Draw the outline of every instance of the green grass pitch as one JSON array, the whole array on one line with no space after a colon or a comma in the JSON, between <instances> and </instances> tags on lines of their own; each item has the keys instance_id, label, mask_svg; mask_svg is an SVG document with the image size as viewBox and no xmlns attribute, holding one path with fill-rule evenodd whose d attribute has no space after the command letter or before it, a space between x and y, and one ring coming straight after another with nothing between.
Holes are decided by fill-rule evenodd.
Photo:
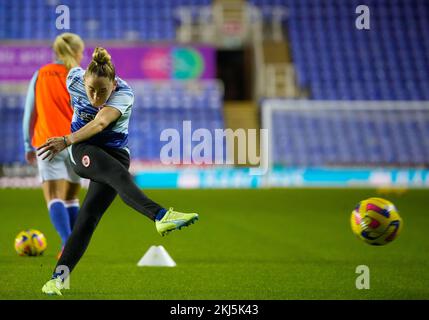
<instances>
[{"instance_id":1,"label":"green grass pitch","mask_svg":"<svg viewBox=\"0 0 429 320\"><path fill-rule=\"evenodd\" d=\"M396 204L404 221L403 233L393 243L382 247L373 247L363 243L352 234L349 223L350 213L358 201L377 195L376 190L360 189L277 189L255 190L148 190L147 194L159 203L185 211L196 211L200 213L200 221L188 228L177 231L163 238L158 235L152 222L127 206L117 198L101 221L84 256L71 276L71 290L64 290L64 297L46 297L41 294L41 287L51 274L60 244L59 238L50 222L40 190L20 190L2 189L0 193L1 209L0 232L0 299L208 299L212 300L225 299L429 299L429 219L427 190L413 190L401 195L384 196ZM47 235L48 248L43 257L18 257L14 251L13 244L16 233L27 228L37 228ZM176 268L137 267L137 262L151 245L163 245L178 264ZM355 272L357 265L367 265L370 269L370 290L356 290L355 283L358 276Z\"/></svg>"}]
</instances>

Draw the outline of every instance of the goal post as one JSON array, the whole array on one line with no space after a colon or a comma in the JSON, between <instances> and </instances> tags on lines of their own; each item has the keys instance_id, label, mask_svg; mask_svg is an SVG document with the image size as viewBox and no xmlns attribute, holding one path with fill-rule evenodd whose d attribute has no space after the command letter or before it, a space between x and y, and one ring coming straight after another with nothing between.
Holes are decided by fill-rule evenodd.
<instances>
[{"instance_id":1,"label":"goal post","mask_svg":"<svg viewBox=\"0 0 429 320\"><path fill-rule=\"evenodd\" d=\"M261 104L262 127L268 130L268 161L271 172L277 167L306 169L310 168L327 169L365 169L408 170L421 169L426 172L429 165L429 101L323 101L268 99Z\"/></svg>"}]
</instances>

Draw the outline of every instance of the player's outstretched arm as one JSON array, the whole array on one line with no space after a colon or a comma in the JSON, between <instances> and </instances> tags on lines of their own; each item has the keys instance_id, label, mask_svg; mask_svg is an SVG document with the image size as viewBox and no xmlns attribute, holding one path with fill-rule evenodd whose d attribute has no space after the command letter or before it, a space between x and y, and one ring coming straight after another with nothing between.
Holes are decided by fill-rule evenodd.
<instances>
[{"instance_id":1,"label":"player's outstretched arm","mask_svg":"<svg viewBox=\"0 0 429 320\"><path fill-rule=\"evenodd\" d=\"M121 115L120 111L115 108L106 106L99 111L94 119L86 124L86 125L77 131L66 136L60 137L56 137L48 139L47 142L38 148L38 155L40 156L45 155L42 160L49 158L49 161L53 159L57 154L72 144L75 144L86 140L90 138L103 130L110 124L118 119Z\"/></svg>"},{"instance_id":2,"label":"player's outstretched arm","mask_svg":"<svg viewBox=\"0 0 429 320\"><path fill-rule=\"evenodd\" d=\"M88 123L83 127L77 131L65 137L67 141L67 146L81 142L86 140L105 129L109 125L116 120L121 116L121 112L117 109L113 107L106 106L101 109L93 120Z\"/></svg>"}]
</instances>

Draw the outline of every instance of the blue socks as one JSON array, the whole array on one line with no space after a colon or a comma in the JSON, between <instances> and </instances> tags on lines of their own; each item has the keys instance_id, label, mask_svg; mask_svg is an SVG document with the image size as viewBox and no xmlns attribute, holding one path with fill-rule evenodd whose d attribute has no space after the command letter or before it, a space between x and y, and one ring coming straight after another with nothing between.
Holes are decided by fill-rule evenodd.
<instances>
[{"instance_id":1,"label":"blue socks","mask_svg":"<svg viewBox=\"0 0 429 320\"><path fill-rule=\"evenodd\" d=\"M155 220L156 218L156 222L157 221L161 220L167 211L165 208L163 208L159 210L157 214Z\"/></svg>"},{"instance_id":2,"label":"blue socks","mask_svg":"<svg viewBox=\"0 0 429 320\"><path fill-rule=\"evenodd\" d=\"M68 212L71 230L72 230L75 224L79 210L79 200L77 199L73 200L70 200L65 202L65 205Z\"/></svg>"},{"instance_id":3,"label":"blue socks","mask_svg":"<svg viewBox=\"0 0 429 320\"><path fill-rule=\"evenodd\" d=\"M62 240L62 246L64 246L67 240L76 221L77 216L79 211L79 200L77 199L65 202L60 199L54 199L49 202L48 207L51 220L56 230L59 234Z\"/></svg>"},{"instance_id":4,"label":"blue socks","mask_svg":"<svg viewBox=\"0 0 429 320\"><path fill-rule=\"evenodd\" d=\"M54 199L49 202L48 207L51 220L56 230L59 234L62 240L63 247L71 233L71 230L69 214L66 208L63 200L59 199Z\"/></svg>"}]
</instances>

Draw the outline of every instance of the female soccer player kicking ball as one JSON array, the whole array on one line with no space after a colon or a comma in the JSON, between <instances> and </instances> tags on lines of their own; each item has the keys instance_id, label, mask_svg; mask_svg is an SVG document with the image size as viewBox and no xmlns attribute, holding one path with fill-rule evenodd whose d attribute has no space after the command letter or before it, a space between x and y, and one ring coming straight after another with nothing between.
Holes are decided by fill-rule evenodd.
<instances>
[{"instance_id":1,"label":"female soccer player kicking ball","mask_svg":"<svg viewBox=\"0 0 429 320\"><path fill-rule=\"evenodd\" d=\"M175 211L171 208L167 210L147 197L135 184L132 177L128 171L130 159L127 147L128 135L128 125L134 98L133 92L126 82L115 75L115 69L106 50L102 48L95 48L92 59L86 71L79 67L71 69L67 77L67 87L71 95L74 112L71 128L72 134L48 139L46 143L39 147L38 155L50 160L67 147L70 153L73 168L78 175L84 178L90 179L88 191L82 205L74 227L56 267L61 266L66 266L72 271L84 253L89 243L91 237L99 221L118 193L125 203L155 222L157 231L162 235L191 224L198 220L198 213L183 213ZM52 278L42 288L43 293L54 295L61 295L61 276L54 271Z\"/></svg>"}]
</instances>

